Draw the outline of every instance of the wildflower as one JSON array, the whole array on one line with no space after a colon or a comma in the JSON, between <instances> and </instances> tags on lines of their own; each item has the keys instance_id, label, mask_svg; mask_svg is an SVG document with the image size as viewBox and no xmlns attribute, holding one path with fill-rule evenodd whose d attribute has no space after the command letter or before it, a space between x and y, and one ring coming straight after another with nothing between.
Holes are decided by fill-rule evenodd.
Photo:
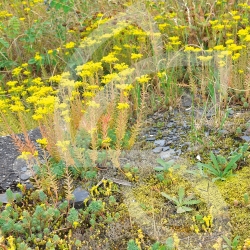
<instances>
[{"instance_id":1,"label":"wildflower","mask_svg":"<svg viewBox=\"0 0 250 250\"><path fill-rule=\"evenodd\" d=\"M40 52L37 52L34 58L36 60L34 61L38 61L37 62L42 60L42 56L38 53Z\"/></svg>"},{"instance_id":2,"label":"wildflower","mask_svg":"<svg viewBox=\"0 0 250 250\"><path fill-rule=\"evenodd\" d=\"M73 223L73 227L76 228L79 226L79 222L75 221Z\"/></svg>"},{"instance_id":3,"label":"wildflower","mask_svg":"<svg viewBox=\"0 0 250 250\"><path fill-rule=\"evenodd\" d=\"M41 138L43 139L38 139L35 141L43 147L46 147L48 143L47 139L45 138Z\"/></svg>"},{"instance_id":4,"label":"wildflower","mask_svg":"<svg viewBox=\"0 0 250 250\"><path fill-rule=\"evenodd\" d=\"M225 43L228 45L234 43L234 40L232 39L228 39Z\"/></svg>"},{"instance_id":5,"label":"wildflower","mask_svg":"<svg viewBox=\"0 0 250 250\"><path fill-rule=\"evenodd\" d=\"M107 137L102 140L102 145L103 147L108 147L110 145L110 143L112 140L110 137ZM105 184L105 183L104 183ZM104 185L105 186L105 185Z\"/></svg>"},{"instance_id":6,"label":"wildflower","mask_svg":"<svg viewBox=\"0 0 250 250\"><path fill-rule=\"evenodd\" d=\"M215 45L213 49L216 50L224 50L226 48L222 45L216 45L216 47Z\"/></svg>"},{"instance_id":7,"label":"wildflower","mask_svg":"<svg viewBox=\"0 0 250 250\"><path fill-rule=\"evenodd\" d=\"M91 107L98 108L100 107L100 104L95 102L96 101L90 101L86 104Z\"/></svg>"},{"instance_id":8,"label":"wildflower","mask_svg":"<svg viewBox=\"0 0 250 250\"><path fill-rule=\"evenodd\" d=\"M115 62L118 61L119 61L117 57L116 59L114 52L112 52L110 53L106 56L101 59L102 62L105 62L110 64Z\"/></svg>"},{"instance_id":9,"label":"wildflower","mask_svg":"<svg viewBox=\"0 0 250 250\"><path fill-rule=\"evenodd\" d=\"M237 32L238 36L244 36L248 35L248 30L246 29L241 29Z\"/></svg>"},{"instance_id":10,"label":"wildflower","mask_svg":"<svg viewBox=\"0 0 250 250\"><path fill-rule=\"evenodd\" d=\"M70 49L74 48L76 44L73 42L68 42L70 43L66 43L65 46L66 49Z\"/></svg>"},{"instance_id":11,"label":"wildflower","mask_svg":"<svg viewBox=\"0 0 250 250\"><path fill-rule=\"evenodd\" d=\"M67 151L69 144L70 146L70 141L66 140L64 141L57 141L56 145L64 152Z\"/></svg>"},{"instance_id":12,"label":"wildflower","mask_svg":"<svg viewBox=\"0 0 250 250\"><path fill-rule=\"evenodd\" d=\"M135 79L138 81L138 82L143 84L144 83L150 82L149 81L151 78L146 74L147 75L143 75Z\"/></svg>"},{"instance_id":13,"label":"wildflower","mask_svg":"<svg viewBox=\"0 0 250 250\"><path fill-rule=\"evenodd\" d=\"M115 64L114 67L116 69L119 71L121 71L127 69L129 66L127 64L123 63L119 64Z\"/></svg>"},{"instance_id":14,"label":"wildflower","mask_svg":"<svg viewBox=\"0 0 250 250\"><path fill-rule=\"evenodd\" d=\"M236 20L240 20L241 16L240 18L240 15L237 15L232 17L234 18L232 19Z\"/></svg>"},{"instance_id":15,"label":"wildflower","mask_svg":"<svg viewBox=\"0 0 250 250\"><path fill-rule=\"evenodd\" d=\"M233 54L232 53L232 51L230 51L226 50L228 51L223 51L222 50L221 55L226 56Z\"/></svg>"},{"instance_id":16,"label":"wildflower","mask_svg":"<svg viewBox=\"0 0 250 250\"><path fill-rule=\"evenodd\" d=\"M211 61L210 60L214 57L212 56L198 56L197 58L202 61L205 62Z\"/></svg>"},{"instance_id":17,"label":"wildflower","mask_svg":"<svg viewBox=\"0 0 250 250\"><path fill-rule=\"evenodd\" d=\"M32 154L30 152L24 151L23 151L20 156L17 157L25 160L27 160L25 161L29 160Z\"/></svg>"},{"instance_id":18,"label":"wildflower","mask_svg":"<svg viewBox=\"0 0 250 250\"><path fill-rule=\"evenodd\" d=\"M138 54L134 53L131 53L131 58L132 60L141 59L139 58L143 57L143 55L139 53Z\"/></svg>"},{"instance_id":19,"label":"wildflower","mask_svg":"<svg viewBox=\"0 0 250 250\"><path fill-rule=\"evenodd\" d=\"M22 67L18 66L20 67L15 68L12 70L12 74L13 76L17 76L20 75L21 71L22 71Z\"/></svg>"},{"instance_id":20,"label":"wildflower","mask_svg":"<svg viewBox=\"0 0 250 250\"><path fill-rule=\"evenodd\" d=\"M125 90L129 91L130 90L134 87L133 86L132 84L116 84L116 88L118 89Z\"/></svg>"},{"instance_id":21,"label":"wildflower","mask_svg":"<svg viewBox=\"0 0 250 250\"><path fill-rule=\"evenodd\" d=\"M249 42L250 42L250 35L247 35L244 39L244 41Z\"/></svg>"},{"instance_id":22,"label":"wildflower","mask_svg":"<svg viewBox=\"0 0 250 250\"><path fill-rule=\"evenodd\" d=\"M127 103L118 103L117 107L119 110L128 109L129 108L129 104Z\"/></svg>"},{"instance_id":23,"label":"wildflower","mask_svg":"<svg viewBox=\"0 0 250 250\"><path fill-rule=\"evenodd\" d=\"M122 49L122 48L117 46L116 44L113 48L115 51L121 51Z\"/></svg>"},{"instance_id":24,"label":"wildflower","mask_svg":"<svg viewBox=\"0 0 250 250\"><path fill-rule=\"evenodd\" d=\"M10 108L11 111L13 112L17 112L24 111L25 110L24 106L20 103L16 103L15 105L11 105Z\"/></svg>"},{"instance_id":25,"label":"wildflower","mask_svg":"<svg viewBox=\"0 0 250 250\"><path fill-rule=\"evenodd\" d=\"M19 82L17 81L9 81L5 84L11 87L13 87Z\"/></svg>"},{"instance_id":26,"label":"wildflower","mask_svg":"<svg viewBox=\"0 0 250 250\"><path fill-rule=\"evenodd\" d=\"M194 47L190 46L185 46L184 52L194 51Z\"/></svg>"}]
</instances>

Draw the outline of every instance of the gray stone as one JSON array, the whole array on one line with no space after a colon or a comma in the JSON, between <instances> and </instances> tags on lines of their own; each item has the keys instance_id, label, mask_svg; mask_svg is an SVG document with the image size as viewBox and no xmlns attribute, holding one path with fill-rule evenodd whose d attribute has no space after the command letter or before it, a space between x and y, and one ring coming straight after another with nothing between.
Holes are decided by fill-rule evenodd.
<instances>
[{"instance_id":1,"label":"gray stone","mask_svg":"<svg viewBox=\"0 0 250 250\"><path fill-rule=\"evenodd\" d=\"M171 145L173 142L174 141L170 140L166 142L166 145Z\"/></svg>"},{"instance_id":2,"label":"gray stone","mask_svg":"<svg viewBox=\"0 0 250 250\"><path fill-rule=\"evenodd\" d=\"M241 136L240 138L247 142L249 142L250 140L250 136L249 136L243 135L245 136Z\"/></svg>"},{"instance_id":3,"label":"gray stone","mask_svg":"<svg viewBox=\"0 0 250 250\"><path fill-rule=\"evenodd\" d=\"M163 147L157 147L153 149L152 152L155 153L160 153L162 151Z\"/></svg>"},{"instance_id":4,"label":"gray stone","mask_svg":"<svg viewBox=\"0 0 250 250\"><path fill-rule=\"evenodd\" d=\"M156 138L154 137L150 137L146 138L146 140L147 141L151 142L156 140Z\"/></svg>"},{"instance_id":5,"label":"gray stone","mask_svg":"<svg viewBox=\"0 0 250 250\"><path fill-rule=\"evenodd\" d=\"M228 130L222 129L217 132L222 135L226 135L230 132L226 131Z\"/></svg>"},{"instance_id":6,"label":"gray stone","mask_svg":"<svg viewBox=\"0 0 250 250\"><path fill-rule=\"evenodd\" d=\"M6 193L2 193L4 194L0 194L0 202L2 202L4 204L8 203L8 201ZM18 194L22 194L19 192L13 192L14 198L14 200L17 195Z\"/></svg>"},{"instance_id":7,"label":"gray stone","mask_svg":"<svg viewBox=\"0 0 250 250\"><path fill-rule=\"evenodd\" d=\"M75 208L78 209L82 208L84 205L84 200L89 197L89 192L85 190L80 187L77 187L73 192L74 198L72 202L73 203Z\"/></svg>"},{"instance_id":8,"label":"gray stone","mask_svg":"<svg viewBox=\"0 0 250 250\"><path fill-rule=\"evenodd\" d=\"M162 151L164 152L170 149L170 147L168 146L164 147L163 147Z\"/></svg>"},{"instance_id":9,"label":"gray stone","mask_svg":"<svg viewBox=\"0 0 250 250\"><path fill-rule=\"evenodd\" d=\"M184 96L183 97L181 102L182 104L182 106L188 108L186 107L191 107L192 105L192 100L191 96L186 95Z\"/></svg>"},{"instance_id":10,"label":"gray stone","mask_svg":"<svg viewBox=\"0 0 250 250\"><path fill-rule=\"evenodd\" d=\"M32 178L32 173L30 171L26 171L26 172L21 174L20 177L20 179L23 181L27 181L31 176Z\"/></svg>"},{"instance_id":11,"label":"gray stone","mask_svg":"<svg viewBox=\"0 0 250 250\"><path fill-rule=\"evenodd\" d=\"M161 160L162 159L166 159L172 156L173 154L174 156L175 150L171 149L170 150L163 152L160 153Z\"/></svg>"},{"instance_id":12,"label":"gray stone","mask_svg":"<svg viewBox=\"0 0 250 250\"><path fill-rule=\"evenodd\" d=\"M166 141L164 140L158 140L154 141L154 144L157 146L163 147L164 146Z\"/></svg>"}]
</instances>

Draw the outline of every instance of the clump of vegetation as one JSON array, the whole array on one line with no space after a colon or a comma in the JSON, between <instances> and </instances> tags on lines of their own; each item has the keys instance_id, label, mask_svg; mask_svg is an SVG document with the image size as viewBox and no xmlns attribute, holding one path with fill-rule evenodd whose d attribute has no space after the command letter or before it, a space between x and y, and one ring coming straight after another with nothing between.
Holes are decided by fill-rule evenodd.
<instances>
[{"instance_id":1,"label":"clump of vegetation","mask_svg":"<svg viewBox=\"0 0 250 250\"><path fill-rule=\"evenodd\" d=\"M190 95L190 104L184 106L193 113L191 124L194 144L204 144L204 125L210 118L210 125L224 136L222 131L232 112L231 106L240 104L240 108L247 112L250 102L249 80L250 34L249 18L250 8L246 1L207 1L193 2L140 0L136 1L106 1L26 0L3 1L0 5L0 135L10 135L22 158L26 160L32 176L33 189L29 190L22 184L17 185L23 195L14 195L11 190L7 190L8 204L1 207L0 218L1 235L0 246L4 249L69 249L100 248L105 241L108 250L113 243L105 235L107 226L120 220L127 220L131 225L126 242L120 241L119 249L178 249L180 241L178 236L166 230L165 225L170 222L161 222L161 229L156 228L155 217L159 217L161 194L176 205L178 213L189 221L195 218L193 228L185 231L212 233L212 221L202 203L200 214L195 216L192 206L201 203L191 196L185 196L186 187L177 182L180 166L172 161L156 160L162 166L154 168L158 174L144 177L142 181L150 180L148 193L159 200L158 205L144 198L144 203L138 206L137 202L127 198L131 204L142 209L142 215L145 211L154 217L154 232L166 231L167 241L156 242L132 221L121 187L114 183L141 189L139 167L121 163L122 151L132 149L148 114L160 109L172 111L181 106L180 102L186 92ZM214 176L213 181L219 180L230 181L236 171L243 173L243 165L250 161L247 142L224 156L210 153L210 162L197 164L203 177L207 174ZM81 210L77 210L72 203L74 188L79 184L91 194ZM225 236L224 240L232 250L239 246L249 247L247 236L240 234L231 240ZM94 247L89 242L76 237L77 229L93 231ZM30 140L28 129L39 127L42 137L37 142L41 150ZM247 139L248 130L237 124L236 137ZM243 203L244 210L249 208L248 194L250 190L244 190ZM166 187L171 190L170 194L178 192L178 199L166 193ZM195 112L202 106L203 114L198 117ZM166 124L157 121L156 128L163 128ZM211 150L214 146L211 140L205 148ZM164 135L159 130L155 138L160 138ZM24 139L18 136L19 131L24 134ZM40 160L43 153L45 160ZM219 187L224 184L216 182Z\"/></svg>"}]
</instances>

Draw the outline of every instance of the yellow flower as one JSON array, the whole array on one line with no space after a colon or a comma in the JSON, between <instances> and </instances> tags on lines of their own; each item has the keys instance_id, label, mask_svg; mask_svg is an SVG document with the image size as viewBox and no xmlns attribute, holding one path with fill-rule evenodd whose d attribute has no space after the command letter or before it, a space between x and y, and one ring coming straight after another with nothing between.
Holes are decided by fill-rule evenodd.
<instances>
[{"instance_id":1,"label":"yellow flower","mask_svg":"<svg viewBox=\"0 0 250 250\"><path fill-rule=\"evenodd\" d=\"M123 63L119 64L115 64L114 67L116 69L119 71L121 71L127 69L129 66L127 64Z\"/></svg>"},{"instance_id":2,"label":"yellow flower","mask_svg":"<svg viewBox=\"0 0 250 250\"><path fill-rule=\"evenodd\" d=\"M223 51L222 50L221 55L226 56L233 54L232 53L232 51Z\"/></svg>"},{"instance_id":3,"label":"yellow flower","mask_svg":"<svg viewBox=\"0 0 250 250\"><path fill-rule=\"evenodd\" d=\"M36 142L40 144L42 147L46 147L48 143L48 142L46 138L41 138L43 139L37 139Z\"/></svg>"},{"instance_id":4,"label":"yellow flower","mask_svg":"<svg viewBox=\"0 0 250 250\"><path fill-rule=\"evenodd\" d=\"M240 20L241 16L240 18L240 15L236 15L238 16L233 16L233 19L236 20Z\"/></svg>"},{"instance_id":5,"label":"yellow flower","mask_svg":"<svg viewBox=\"0 0 250 250\"><path fill-rule=\"evenodd\" d=\"M234 43L234 40L233 39L229 39L224 43L228 44L226 45Z\"/></svg>"},{"instance_id":6,"label":"yellow flower","mask_svg":"<svg viewBox=\"0 0 250 250\"><path fill-rule=\"evenodd\" d=\"M22 67L18 66L20 67L15 68L12 70L12 74L13 76L17 76L20 75L21 71L22 71Z\"/></svg>"},{"instance_id":7,"label":"yellow flower","mask_svg":"<svg viewBox=\"0 0 250 250\"><path fill-rule=\"evenodd\" d=\"M139 53L138 54L134 53L131 53L131 58L132 60L141 59L139 58L143 57L143 55Z\"/></svg>"},{"instance_id":8,"label":"yellow flower","mask_svg":"<svg viewBox=\"0 0 250 250\"><path fill-rule=\"evenodd\" d=\"M41 61L42 60L42 56L38 53L40 52L37 52L34 58L36 62L37 61Z\"/></svg>"},{"instance_id":9,"label":"yellow flower","mask_svg":"<svg viewBox=\"0 0 250 250\"><path fill-rule=\"evenodd\" d=\"M13 87L19 82L17 81L9 81L5 84L11 87Z\"/></svg>"},{"instance_id":10,"label":"yellow flower","mask_svg":"<svg viewBox=\"0 0 250 250\"><path fill-rule=\"evenodd\" d=\"M226 48L222 45L216 45L216 47L215 45L213 49L216 50L224 50Z\"/></svg>"},{"instance_id":11,"label":"yellow flower","mask_svg":"<svg viewBox=\"0 0 250 250\"><path fill-rule=\"evenodd\" d=\"M91 107L98 108L100 107L100 104L95 102L96 101L90 101L86 103L88 104L87 105Z\"/></svg>"},{"instance_id":12,"label":"yellow flower","mask_svg":"<svg viewBox=\"0 0 250 250\"><path fill-rule=\"evenodd\" d=\"M197 58L202 61L205 62L211 61L210 60L214 57L212 56L198 56Z\"/></svg>"},{"instance_id":13,"label":"yellow flower","mask_svg":"<svg viewBox=\"0 0 250 250\"><path fill-rule=\"evenodd\" d=\"M101 59L102 62L105 62L110 64L115 62L118 61L119 61L118 58L115 57L115 53L113 52L110 53L106 56Z\"/></svg>"},{"instance_id":14,"label":"yellow flower","mask_svg":"<svg viewBox=\"0 0 250 250\"><path fill-rule=\"evenodd\" d=\"M143 84L144 83L150 82L149 81L151 78L146 74L147 75L143 75L141 76L136 78L136 79L138 82Z\"/></svg>"},{"instance_id":15,"label":"yellow flower","mask_svg":"<svg viewBox=\"0 0 250 250\"><path fill-rule=\"evenodd\" d=\"M127 103L118 103L117 107L119 110L128 109L129 108L129 104Z\"/></svg>"},{"instance_id":16,"label":"yellow flower","mask_svg":"<svg viewBox=\"0 0 250 250\"><path fill-rule=\"evenodd\" d=\"M66 140L64 141L57 141L56 145L60 148L62 148L60 149L64 152L67 151L69 144L70 146L70 141Z\"/></svg>"},{"instance_id":17,"label":"yellow flower","mask_svg":"<svg viewBox=\"0 0 250 250\"><path fill-rule=\"evenodd\" d=\"M65 48L68 49L70 49L74 48L76 44L73 42L68 42L70 43L65 44Z\"/></svg>"},{"instance_id":18,"label":"yellow flower","mask_svg":"<svg viewBox=\"0 0 250 250\"><path fill-rule=\"evenodd\" d=\"M76 228L79 226L79 222L75 221L73 223L73 227Z\"/></svg>"},{"instance_id":19,"label":"yellow flower","mask_svg":"<svg viewBox=\"0 0 250 250\"><path fill-rule=\"evenodd\" d=\"M133 87L133 85L131 84L117 84L115 85L117 89L126 90L128 91L132 89Z\"/></svg>"}]
</instances>

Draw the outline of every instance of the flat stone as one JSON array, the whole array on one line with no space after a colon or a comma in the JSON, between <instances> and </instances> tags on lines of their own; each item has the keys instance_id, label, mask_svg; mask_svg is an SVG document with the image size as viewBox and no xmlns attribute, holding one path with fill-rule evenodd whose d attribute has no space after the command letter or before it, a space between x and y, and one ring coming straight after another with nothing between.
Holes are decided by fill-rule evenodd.
<instances>
[{"instance_id":1,"label":"flat stone","mask_svg":"<svg viewBox=\"0 0 250 250\"><path fill-rule=\"evenodd\" d=\"M0 202L4 203L2 204L7 204L8 202L7 196L6 193L2 193L4 194L0 194ZM14 200L17 195L18 194L22 194L19 192L13 192L14 198Z\"/></svg>"},{"instance_id":2,"label":"flat stone","mask_svg":"<svg viewBox=\"0 0 250 250\"><path fill-rule=\"evenodd\" d=\"M162 151L163 147L157 147L153 149L152 152L155 153L160 153Z\"/></svg>"},{"instance_id":3,"label":"flat stone","mask_svg":"<svg viewBox=\"0 0 250 250\"><path fill-rule=\"evenodd\" d=\"M146 140L147 141L151 142L156 140L156 138L154 137L150 137L146 138Z\"/></svg>"},{"instance_id":4,"label":"flat stone","mask_svg":"<svg viewBox=\"0 0 250 250\"><path fill-rule=\"evenodd\" d=\"M164 152L170 149L170 147L168 146L164 146L166 147L163 147L162 151Z\"/></svg>"},{"instance_id":5,"label":"flat stone","mask_svg":"<svg viewBox=\"0 0 250 250\"><path fill-rule=\"evenodd\" d=\"M192 100L191 96L185 95L184 97L183 95L181 102L182 106L188 108L186 107L191 107L192 105Z\"/></svg>"},{"instance_id":6,"label":"flat stone","mask_svg":"<svg viewBox=\"0 0 250 250\"><path fill-rule=\"evenodd\" d=\"M27 181L31 176L32 178L32 175L30 171L26 171L26 172L21 174L20 177L20 179L23 181Z\"/></svg>"},{"instance_id":7,"label":"flat stone","mask_svg":"<svg viewBox=\"0 0 250 250\"><path fill-rule=\"evenodd\" d=\"M73 192L72 194L74 195L74 199L73 199L72 203L74 203L74 207L77 209L83 208L84 204L84 200L89 197L89 193L88 191L81 188L82 187L77 187Z\"/></svg>"},{"instance_id":8,"label":"flat stone","mask_svg":"<svg viewBox=\"0 0 250 250\"><path fill-rule=\"evenodd\" d=\"M175 150L171 149L170 150L163 152L160 153L161 160L162 159L166 159L172 156L173 154L174 156Z\"/></svg>"},{"instance_id":9,"label":"flat stone","mask_svg":"<svg viewBox=\"0 0 250 250\"><path fill-rule=\"evenodd\" d=\"M174 141L170 140L166 142L166 145L171 145L173 142Z\"/></svg>"},{"instance_id":10,"label":"flat stone","mask_svg":"<svg viewBox=\"0 0 250 250\"><path fill-rule=\"evenodd\" d=\"M249 136L243 135L245 136L241 136L240 138L247 142L249 142L250 140L250 136Z\"/></svg>"},{"instance_id":11,"label":"flat stone","mask_svg":"<svg viewBox=\"0 0 250 250\"><path fill-rule=\"evenodd\" d=\"M222 135L226 135L230 132L224 129L222 129L217 132Z\"/></svg>"},{"instance_id":12,"label":"flat stone","mask_svg":"<svg viewBox=\"0 0 250 250\"><path fill-rule=\"evenodd\" d=\"M164 140L158 140L154 141L154 144L157 146L163 147L164 146L166 141Z\"/></svg>"}]
</instances>

